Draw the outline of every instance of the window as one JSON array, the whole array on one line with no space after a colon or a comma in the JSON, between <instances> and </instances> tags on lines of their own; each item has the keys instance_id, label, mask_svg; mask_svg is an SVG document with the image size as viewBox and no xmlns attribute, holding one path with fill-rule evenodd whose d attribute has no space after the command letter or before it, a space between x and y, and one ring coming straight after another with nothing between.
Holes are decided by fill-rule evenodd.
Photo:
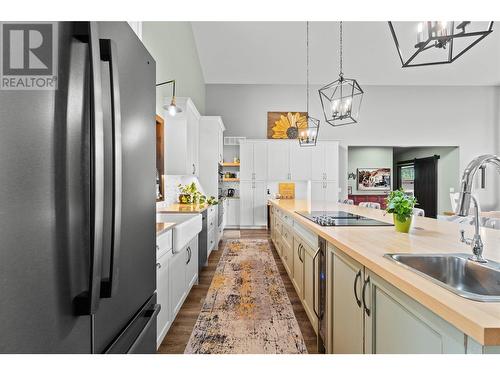
<instances>
[{"instance_id":1,"label":"window","mask_svg":"<svg viewBox=\"0 0 500 375\"><path fill-rule=\"evenodd\" d=\"M399 178L400 178L399 184L407 194L414 195L414 185L415 173L415 169L413 164L410 165L400 166L399 174Z\"/></svg>"}]
</instances>

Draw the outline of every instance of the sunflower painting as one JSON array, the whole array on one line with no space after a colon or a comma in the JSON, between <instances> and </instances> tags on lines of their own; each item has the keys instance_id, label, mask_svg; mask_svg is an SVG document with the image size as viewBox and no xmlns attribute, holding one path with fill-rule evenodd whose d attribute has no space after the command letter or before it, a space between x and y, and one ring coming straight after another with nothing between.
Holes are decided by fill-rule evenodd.
<instances>
[{"instance_id":1,"label":"sunflower painting","mask_svg":"<svg viewBox=\"0 0 500 375\"><path fill-rule=\"evenodd\" d=\"M268 126L267 139L296 139L298 136L298 129L305 128L307 127L307 112L268 112Z\"/></svg>"}]
</instances>

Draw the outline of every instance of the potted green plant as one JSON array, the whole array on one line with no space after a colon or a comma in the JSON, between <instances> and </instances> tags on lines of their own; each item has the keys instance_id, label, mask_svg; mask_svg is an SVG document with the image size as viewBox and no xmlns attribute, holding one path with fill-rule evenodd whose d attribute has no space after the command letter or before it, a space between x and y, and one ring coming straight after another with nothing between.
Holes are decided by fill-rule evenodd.
<instances>
[{"instance_id":1,"label":"potted green plant","mask_svg":"<svg viewBox=\"0 0 500 375\"><path fill-rule=\"evenodd\" d=\"M416 198L405 193L402 189L391 191L386 199L386 213L392 213L394 221L396 231L404 233L408 233L412 222L413 209L417 203Z\"/></svg>"},{"instance_id":2,"label":"potted green plant","mask_svg":"<svg viewBox=\"0 0 500 375\"><path fill-rule=\"evenodd\" d=\"M199 198L201 194L198 190L194 181L192 183L185 185L183 185L179 184L178 187L180 192L179 197L179 202L185 204L199 203L198 202Z\"/></svg>"}]
</instances>

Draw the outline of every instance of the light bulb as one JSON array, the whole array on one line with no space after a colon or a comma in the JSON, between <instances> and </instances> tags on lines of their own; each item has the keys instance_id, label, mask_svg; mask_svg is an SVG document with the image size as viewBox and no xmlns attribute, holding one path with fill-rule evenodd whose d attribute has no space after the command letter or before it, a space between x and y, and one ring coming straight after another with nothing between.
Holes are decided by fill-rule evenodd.
<instances>
[{"instance_id":1,"label":"light bulb","mask_svg":"<svg viewBox=\"0 0 500 375\"><path fill-rule=\"evenodd\" d=\"M168 112L170 116L175 116L177 113L177 107L174 105L172 104L168 106Z\"/></svg>"}]
</instances>

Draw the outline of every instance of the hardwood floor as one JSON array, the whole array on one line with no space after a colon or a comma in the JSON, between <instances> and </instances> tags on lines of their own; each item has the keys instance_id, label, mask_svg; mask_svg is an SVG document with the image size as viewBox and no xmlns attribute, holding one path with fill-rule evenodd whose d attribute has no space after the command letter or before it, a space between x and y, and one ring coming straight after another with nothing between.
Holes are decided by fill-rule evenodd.
<instances>
[{"instance_id":1,"label":"hardwood floor","mask_svg":"<svg viewBox=\"0 0 500 375\"><path fill-rule=\"evenodd\" d=\"M182 354L189 340L190 336L202 307L222 252L226 240L234 238L251 239L270 239L270 232L266 230L226 230L217 251L212 251L208 261L208 266L204 268L199 276L199 284L194 286L185 301L165 338L159 348L157 353L166 354ZM271 241L270 242L272 252L284 284L309 353L317 353L316 342L316 335L310 322L281 261Z\"/></svg>"}]
</instances>

